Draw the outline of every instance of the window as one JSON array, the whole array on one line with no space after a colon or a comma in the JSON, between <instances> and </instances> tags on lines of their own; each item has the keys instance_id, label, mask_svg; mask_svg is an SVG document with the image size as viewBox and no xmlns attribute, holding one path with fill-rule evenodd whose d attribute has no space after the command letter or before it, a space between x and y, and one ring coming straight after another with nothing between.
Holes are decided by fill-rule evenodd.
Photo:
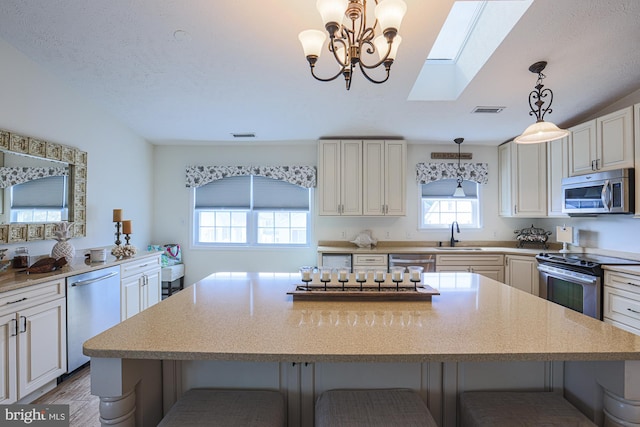
<instances>
[{"instance_id":1,"label":"window","mask_svg":"<svg viewBox=\"0 0 640 427\"><path fill-rule=\"evenodd\" d=\"M258 176L242 176L230 177L215 181L195 189L194 234L195 244L206 245L236 245L240 246L281 245L306 245L309 240L309 219L311 190L286 182Z\"/></svg>"},{"instance_id":2,"label":"window","mask_svg":"<svg viewBox=\"0 0 640 427\"><path fill-rule=\"evenodd\" d=\"M461 198L452 196L455 190L457 183L455 179L446 179L436 181L426 184L422 184L421 199L421 215L420 228L440 228L449 227L453 221L457 221L461 227L472 228L480 228L479 213L479 207L478 184L471 181L463 181L462 185L466 196Z\"/></svg>"},{"instance_id":3,"label":"window","mask_svg":"<svg viewBox=\"0 0 640 427\"><path fill-rule=\"evenodd\" d=\"M37 179L14 185L10 189L10 218L11 222L57 222L68 219L67 192L67 180L65 176L52 176L43 178Z\"/></svg>"}]
</instances>

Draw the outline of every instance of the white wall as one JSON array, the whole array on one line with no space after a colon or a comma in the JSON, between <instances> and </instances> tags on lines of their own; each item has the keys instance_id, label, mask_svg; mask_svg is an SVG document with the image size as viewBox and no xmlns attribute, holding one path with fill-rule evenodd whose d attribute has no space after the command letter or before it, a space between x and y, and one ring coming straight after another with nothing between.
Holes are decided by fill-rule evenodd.
<instances>
[{"instance_id":1,"label":"white wall","mask_svg":"<svg viewBox=\"0 0 640 427\"><path fill-rule=\"evenodd\" d=\"M92 100L78 95L53 75L47 72L0 38L0 95L0 128L25 135L80 148L88 153L87 202L87 237L70 240L77 249L113 245L115 228L112 222L112 208L123 208L125 218L133 220L132 244L145 249L150 240L152 224L152 146L103 112ZM1 245L10 249L8 257L13 257L12 251L18 246L28 246L31 255L49 254L55 241L40 241L11 245Z\"/></svg>"},{"instance_id":2,"label":"white wall","mask_svg":"<svg viewBox=\"0 0 640 427\"><path fill-rule=\"evenodd\" d=\"M195 249L190 246L192 221L190 204L192 190L185 188L185 167L189 165L317 165L317 146L315 141L305 141L300 143L219 145L215 146L156 146L154 160L156 167L155 173L154 236L155 242L159 244L174 242L182 245L186 265L186 283L192 283L215 271L296 271L300 265L317 265L316 242L324 240L352 240L361 230L370 229L377 240L446 241L450 238L450 230L444 230L427 232L418 230L419 188L415 181L415 165L420 162L430 162L430 152L456 152L456 146L408 143L407 191L407 216L399 218L328 217L313 215L314 228L312 246L303 250L279 249ZM497 214L498 199L497 190L497 149L493 147L468 145L463 151L473 153L473 162L487 162L489 166L489 183L481 186L483 202L482 206L483 228L478 230L464 230L455 236L460 240L514 240L513 230L531 225L529 220L501 219ZM341 237L344 231L346 238Z\"/></svg>"}]
</instances>

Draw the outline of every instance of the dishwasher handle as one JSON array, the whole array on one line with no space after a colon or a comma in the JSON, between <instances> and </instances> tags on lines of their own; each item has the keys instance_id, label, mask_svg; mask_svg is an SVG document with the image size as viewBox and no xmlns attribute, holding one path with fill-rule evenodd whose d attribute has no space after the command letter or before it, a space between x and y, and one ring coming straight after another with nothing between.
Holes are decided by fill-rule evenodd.
<instances>
[{"instance_id":1,"label":"dishwasher handle","mask_svg":"<svg viewBox=\"0 0 640 427\"><path fill-rule=\"evenodd\" d=\"M84 280L78 281L71 284L71 286L85 286L102 280L110 278L119 274L119 272L111 272L111 273L95 278Z\"/></svg>"}]
</instances>

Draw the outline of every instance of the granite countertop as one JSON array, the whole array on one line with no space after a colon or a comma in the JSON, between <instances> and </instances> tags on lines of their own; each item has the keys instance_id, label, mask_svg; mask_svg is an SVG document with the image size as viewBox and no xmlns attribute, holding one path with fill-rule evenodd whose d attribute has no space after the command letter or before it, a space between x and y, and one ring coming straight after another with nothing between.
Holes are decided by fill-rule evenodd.
<instances>
[{"instance_id":1,"label":"granite countertop","mask_svg":"<svg viewBox=\"0 0 640 427\"><path fill-rule=\"evenodd\" d=\"M485 277L471 273L424 273L424 282L441 292L429 302L356 302L294 301L288 294L300 280L299 273L216 273L85 342L84 353L92 357L185 360L238 360L268 362L369 362L587 360L640 360L640 337Z\"/></svg>"},{"instance_id":2,"label":"granite countertop","mask_svg":"<svg viewBox=\"0 0 640 427\"><path fill-rule=\"evenodd\" d=\"M84 257L76 257L73 262L64 266L58 270L46 273L32 273L28 274L22 269L16 269L10 268L5 272L0 273L0 293L18 289L57 279L64 278L94 270L105 268L140 259L161 255L161 252L155 252L141 251L133 257L121 259L117 259L111 255L107 255L107 260L103 262L92 263L84 259Z\"/></svg>"}]
</instances>

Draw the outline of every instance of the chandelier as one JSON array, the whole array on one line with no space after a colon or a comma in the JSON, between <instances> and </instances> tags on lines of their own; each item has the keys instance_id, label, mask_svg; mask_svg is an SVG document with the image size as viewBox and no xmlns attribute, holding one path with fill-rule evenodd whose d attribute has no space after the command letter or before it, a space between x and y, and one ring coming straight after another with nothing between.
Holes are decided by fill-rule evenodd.
<instances>
[{"instance_id":1,"label":"chandelier","mask_svg":"<svg viewBox=\"0 0 640 427\"><path fill-rule=\"evenodd\" d=\"M541 143L556 140L564 137L569 134L569 130L560 129L554 123L544 121L545 114L552 112L551 106L553 99L553 93L550 88L543 89L542 80L546 77L542 72L548 63L545 61L541 61L533 64L529 67L529 71L539 75L534 90L529 93L529 103L531 110L528 115L535 115L537 121L531 125L520 135L513 140L517 143L528 144ZM548 103L544 109L543 106L548 96Z\"/></svg>"},{"instance_id":2,"label":"chandelier","mask_svg":"<svg viewBox=\"0 0 640 427\"><path fill-rule=\"evenodd\" d=\"M406 12L406 4L401 0L375 0L375 20L372 26L367 25L367 0L318 0L316 5L325 26L326 32L311 29L303 31L298 36L309 64L312 77L323 82L332 81L342 75L346 83L346 90L350 89L354 68L358 67L366 78L373 83L380 84L388 80L393 62L402 39L398 34L401 22ZM325 44L327 32L329 36L328 49L338 65L338 70L335 75L323 79L315 74L315 65ZM378 80L369 75L369 70L377 68L384 65L386 75Z\"/></svg>"}]
</instances>

